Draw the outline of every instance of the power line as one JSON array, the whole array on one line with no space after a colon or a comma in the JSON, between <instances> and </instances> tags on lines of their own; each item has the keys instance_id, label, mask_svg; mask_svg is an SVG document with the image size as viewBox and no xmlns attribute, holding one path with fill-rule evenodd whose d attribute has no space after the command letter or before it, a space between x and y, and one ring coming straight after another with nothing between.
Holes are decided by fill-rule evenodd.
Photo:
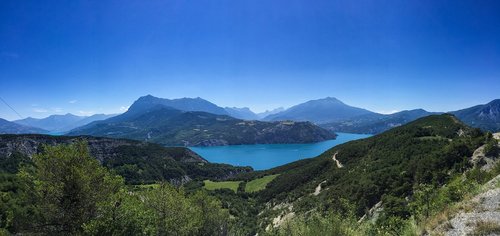
<instances>
[{"instance_id":1,"label":"power line","mask_svg":"<svg viewBox=\"0 0 500 236\"><path fill-rule=\"evenodd\" d=\"M22 119L24 118L12 107L2 98L0 96L0 100L6 105L13 111Z\"/></svg>"}]
</instances>

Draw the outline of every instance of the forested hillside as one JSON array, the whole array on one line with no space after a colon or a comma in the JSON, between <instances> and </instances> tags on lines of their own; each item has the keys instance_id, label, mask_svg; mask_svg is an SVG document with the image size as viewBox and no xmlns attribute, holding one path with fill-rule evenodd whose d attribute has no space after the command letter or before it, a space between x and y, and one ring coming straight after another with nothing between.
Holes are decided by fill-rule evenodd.
<instances>
[{"instance_id":1,"label":"forested hillside","mask_svg":"<svg viewBox=\"0 0 500 236\"><path fill-rule=\"evenodd\" d=\"M357 229L356 222L360 219L374 219L374 224L363 225L369 230L389 234L411 230L409 225L424 221L428 215L434 213L443 207L443 202L452 202L461 199L469 191L468 186L457 186L463 173L467 172L471 177L466 180L474 186L491 175L483 171L475 169L471 158L474 151L483 145L495 141L490 134L486 134L477 129L466 126L453 116L445 114L429 116L369 138L350 142L334 147L316 158L303 160L269 170L244 174L235 179L246 181L273 174L280 174L262 190L250 196L256 203L258 215L256 222L257 227L247 230L255 232L275 232L263 230L278 229L292 218L297 220L296 224L300 226L301 219L305 222L313 221L320 225L322 221L346 220L350 225L341 224L348 230ZM425 206L422 198L430 191L440 195L432 209ZM452 186L443 189L448 183ZM246 192L240 195L249 196Z\"/></svg>"},{"instance_id":2,"label":"forested hillside","mask_svg":"<svg viewBox=\"0 0 500 236\"><path fill-rule=\"evenodd\" d=\"M10 173L15 173L19 164L24 163L29 163L33 155L43 152L45 145L70 144L80 140L84 140L88 142L90 154L94 157L104 166L125 178L127 183L154 183L158 181L166 181L174 183L183 183L193 179L223 179L234 175L240 172L247 172L252 170L248 167L234 167L229 165L209 163L197 154L186 148L182 147L166 147L156 144L123 139L99 138L86 136L78 137L39 135L0 135L0 171L4 171Z\"/></svg>"},{"instance_id":3,"label":"forested hillside","mask_svg":"<svg viewBox=\"0 0 500 236\"><path fill-rule=\"evenodd\" d=\"M44 150L25 163L13 174L4 171L0 172L0 234L45 235L222 235L227 234L230 221L228 212L221 207L220 201L200 191L187 196L184 191L164 182L157 185L143 185L137 186L125 185L123 178L100 165L98 160L91 156L86 141L77 141L73 143L54 146L44 146Z\"/></svg>"}]
</instances>

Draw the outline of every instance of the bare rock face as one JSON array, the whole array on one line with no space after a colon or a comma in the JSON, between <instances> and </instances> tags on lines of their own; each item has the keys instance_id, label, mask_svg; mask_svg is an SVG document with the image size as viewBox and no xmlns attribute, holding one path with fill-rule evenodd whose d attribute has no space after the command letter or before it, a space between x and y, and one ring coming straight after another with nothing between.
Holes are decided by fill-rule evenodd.
<instances>
[{"instance_id":1,"label":"bare rock face","mask_svg":"<svg viewBox=\"0 0 500 236\"><path fill-rule=\"evenodd\" d=\"M496 156L487 155L485 154L485 150L486 144L485 144L475 150L472 157L471 157L470 161L473 165L478 166L484 171L489 171L493 169L500 160L500 153ZM496 140L500 139L500 133L493 133L493 138L498 139ZM498 147L500 147L500 143L497 143Z\"/></svg>"},{"instance_id":2,"label":"bare rock face","mask_svg":"<svg viewBox=\"0 0 500 236\"><path fill-rule=\"evenodd\" d=\"M171 179L170 182L171 184L176 186L180 186L189 182L192 180L189 176L185 175L180 178L175 179Z\"/></svg>"},{"instance_id":3,"label":"bare rock face","mask_svg":"<svg viewBox=\"0 0 500 236\"><path fill-rule=\"evenodd\" d=\"M467 209L459 212L448 221L438 226L431 234L454 236L465 235L497 235L500 230L500 174L483 186L483 191L479 194L470 200L462 203L464 209ZM484 230L493 231L489 234L485 234Z\"/></svg>"}]
</instances>

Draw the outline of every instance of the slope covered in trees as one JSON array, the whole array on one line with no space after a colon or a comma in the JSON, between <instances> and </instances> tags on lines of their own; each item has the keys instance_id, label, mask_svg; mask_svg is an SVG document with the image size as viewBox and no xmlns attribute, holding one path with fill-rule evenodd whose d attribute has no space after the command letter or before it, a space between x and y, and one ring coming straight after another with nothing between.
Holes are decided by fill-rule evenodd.
<instances>
[{"instance_id":1,"label":"slope covered in trees","mask_svg":"<svg viewBox=\"0 0 500 236\"><path fill-rule=\"evenodd\" d=\"M32 156L43 151L45 145L70 144L82 139L88 142L90 153L104 166L125 178L126 182L135 184L144 183L153 183L157 181L167 181L179 184L194 179L223 179L241 172L247 172L253 170L249 167L234 167L229 165L209 163L197 154L186 148L182 147L166 147L156 144L131 140L106 138L84 137L53 136L45 135L0 135L0 171L15 173L19 164L29 162Z\"/></svg>"},{"instance_id":2,"label":"slope covered in trees","mask_svg":"<svg viewBox=\"0 0 500 236\"><path fill-rule=\"evenodd\" d=\"M43 153L34 155L31 163L20 168L16 175L0 174L0 197L0 233L56 235L222 235L228 231L229 215L227 210L222 209L220 201L200 191L188 196L182 189L178 189L167 183L162 183L157 187L131 191L124 183L123 178L110 172L99 164L98 160L92 157L85 142L81 141L69 145L45 146Z\"/></svg>"},{"instance_id":3,"label":"slope covered in trees","mask_svg":"<svg viewBox=\"0 0 500 236\"><path fill-rule=\"evenodd\" d=\"M256 224L261 226L255 232L264 232L263 228L277 226L282 220L292 216L305 217L312 212L318 212L320 218L327 217L331 219L349 217L358 220L364 215L369 215L370 209L383 209L378 215L377 227L402 226L413 216L418 217L412 199L426 188L439 189L446 184L450 183L472 167L469 158L477 148L487 142L488 136L478 129L470 128L450 114L429 116L369 138L350 142L334 147L316 158L303 160L269 170L243 174L234 179L247 181L271 174L280 174L261 191L250 195L257 203L259 215ZM446 193L459 197L461 189L455 188ZM338 161L343 165L340 169L332 158L335 153ZM318 194L313 194L319 184L322 188ZM334 212L337 215L325 216L325 212ZM249 194L239 193L244 197ZM421 206L422 202L415 205Z\"/></svg>"}]
</instances>

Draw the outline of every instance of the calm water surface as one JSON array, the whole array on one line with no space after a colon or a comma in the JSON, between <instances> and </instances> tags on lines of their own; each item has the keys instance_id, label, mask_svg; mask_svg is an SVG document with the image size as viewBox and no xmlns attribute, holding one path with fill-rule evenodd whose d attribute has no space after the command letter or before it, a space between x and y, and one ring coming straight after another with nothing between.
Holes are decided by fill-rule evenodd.
<instances>
[{"instance_id":1,"label":"calm water surface","mask_svg":"<svg viewBox=\"0 0 500 236\"><path fill-rule=\"evenodd\" d=\"M250 166L257 170L262 170L271 168L292 162L301 159L313 157L317 156L332 147L349 141L369 137L372 135L360 134L338 133L337 139L310 144L268 144L246 145L216 146L218 147L191 147L189 148L202 156L202 157L211 162L216 163L224 163L239 166Z\"/></svg>"}]
</instances>

